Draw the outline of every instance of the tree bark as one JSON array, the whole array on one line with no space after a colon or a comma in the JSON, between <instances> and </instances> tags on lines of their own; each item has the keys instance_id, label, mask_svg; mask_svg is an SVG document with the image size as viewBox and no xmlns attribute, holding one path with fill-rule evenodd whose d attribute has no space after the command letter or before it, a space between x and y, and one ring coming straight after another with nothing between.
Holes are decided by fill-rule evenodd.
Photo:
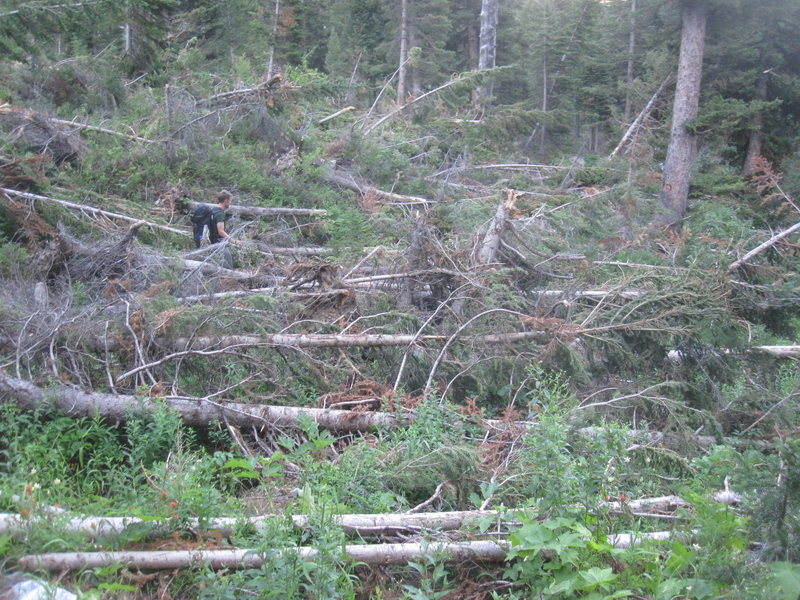
<instances>
[{"instance_id":1,"label":"tree bark","mask_svg":"<svg viewBox=\"0 0 800 600\"><path fill-rule=\"evenodd\" d=\"M407 514L350 514L332 515L331 519L349 535L368 537L394 536L400 534L415 534L437 530L457 530L474 524L483 519L503 519L503 514L496 510L475 510L471 511L451 511ZM115 538L129 525L151 523L158 530L160 522L145 521L137 517L76 516L61 521L63 530L89 536L94 539ZM222 517L205 520L202 524L196 519L190 520L187 526L206 531L220 531L226 534L232 532L237 525L245 524L259 531L265 529L271 520L286 518L282 515L261 515L242 519ZM0 534L19 535L37 526L38 517L24 518L17 514L0 514ZM300 529L308 528L310 520L307 515L290 515L294 526ZM41 518L60 518L64 515L56 515ZM166 528L171 524L165 523Z\"/></svg>"},{"instance_id":2,"label":"tree bark","mask_svg":"<svg viewBox=\"0 0 800 600\"><path fill-rule=\"evenodd\" d=\"M763 138L764 134L763 129L764 120L762 111L758 111L754 116L748 141L746 157L743 166L742 173L745 177L753 174L755 170L755 160L762 155ZM756 89L756 100L763 101L767 101L768 87L768 73L762 71L759 76Z\"/></svg>"},{"instance_id":3,"label":"tree bark","mask_svg":"<svg viewBox=\"0 0 800 600\"><path fill-rule=\"evenodd\" d=\"M674 226L686 215L690 180L696 153L696 136L686 129L686 123L697 116L700 96L707 16L706 0L682 0L682 19L681 42L670 139L666 157L660 199L662 211L657 224Z\"/></svg>"},{"instance_id":4,"label":"tree bark","mask_svg":"<svg viewBox=\"0 0 800 600\"><path fill-rule=\"evenodd\" d=\"M496 33L498 22L499 0L482 0L481 5L480 21L479 44L479 58L478 71L493 69L496 65ZM490 76L478 89L478 101L481 102L491 97L493 90L493 82Z\"/></svg>"},{"instance_id":5,"label":"tree bark","mask_svg":"<svg viewBox=\"0 0 800 600\"><path fill-rule=\"evenodd\" d=\"M245 217L260 217L283 216L327 216L327 211L323 209L309 209L293 208L271 207L255 207L236 204L238 205L231 205L225 212L238 215ZM189 206L192 210L205 203L189 202Z\"/></svg>"},{"instance_id":6,"label":"tree bark","mask_svg":"<svg viewBox=\"0 0 800 600\"><path fill-rule=\"evenodd\" d=\"M400 49L398 73L397 100L398 106L402 106L406 101L407 91L406 85L407 77L407 71L409 40L408 4L410 0L401 0L400 29Z\"/></svg>"},{"instance_id":7,"label":"tree bark","mask_svg":"<svg viewBox=\"0 0 800 600\"><path fill-rule=\"evenodd\" d=\"M392 428L404 423L404 417L388 413L340 411L325 409L287 407L206 401L202 399L167 398L162 401L178 413L189 426L206 427L211 423L224 420L234 426L250 426L256 424L274 425L280 427L296 427L301 415L312 418L321 428L344 432L357 432L383 427ZM68 415L81 416L91 416L98 414L108 418L123 421L129 418L132 412L138 410L153 411L155 399L99 393L87 393L72 387L60 386L52 390L45 390L27 381L10 377L0 370L0 397L4 402L13 401L24 410L33 410L50 402Z\"/></svg>"},{"instance_id":8,"label":"tree bark","mask_svg":"<svg viewBox=\"0 0 800 600\"><path fill-rule=\"evenodd\" d=\"M636 43L636 22L637 0L630 0L631 5L630 10L629 23L630 21L628 56L627 60L626 79L626 88L625 105L623 117L624 122L628 122L630 118L632 110L632 87L634 75L634 62Z\"/></svg>"},{"instance_id":9,"label":"tree bark","mask_svg":"<svg viewBox=\"0 0 800 600\"><path fill-rule=\"evenodd\" d=\"M504 231L515 207L515 203L517 196L517 192L508 189L503 191L503 199L498 205L495 215L489 225L477 253L477 260L478 264L487 264L493 262L499 249Z\"/></svg>"},{"instance_id":10,"label":"tree bark","mask_svg":"<svg viewBox=\"0 0 800 600\"><path fill-rule=\"evenodd\" d=\"M17 564L26 571L45 570L58 573L66 570L91 569L117 564L143 570L167 570L185 568L191 566L207 566L215 569L257 567L270 560L269 553L261 554L251 549L232 549L228 550L95 552L77 553L65 552L23 556L18 559ZM433 551L442 552L448 561L470 560L484 562L503 562L511 547L509 542L477 541L434 544L424 543L349 545L344 547L344 552L351 561L369 564L401 565L428 555ZM313 547L295 547L276 550L272 552L295 552L304 560L312 560L318 553Z\"/></svg>"}]
</instances>

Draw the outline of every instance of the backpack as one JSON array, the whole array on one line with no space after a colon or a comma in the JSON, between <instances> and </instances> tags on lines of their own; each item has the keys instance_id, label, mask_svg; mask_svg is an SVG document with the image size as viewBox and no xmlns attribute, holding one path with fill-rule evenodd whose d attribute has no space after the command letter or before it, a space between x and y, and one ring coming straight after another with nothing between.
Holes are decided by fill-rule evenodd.
<instances>
[{"instance_id":1,"label":"backpack","mask_svg":"<svg viewBox=\"0 0 800 600\"><path fill-rule=\"evenodd\" d=\"M212 208L206 204L198 204L194 210L190 218L193 225L193 235L196 247L199 248L201 244L205 227L209 226L210 237L213 241L214 236L211 222L212 212Z\"/></svg>"}]
</instances>

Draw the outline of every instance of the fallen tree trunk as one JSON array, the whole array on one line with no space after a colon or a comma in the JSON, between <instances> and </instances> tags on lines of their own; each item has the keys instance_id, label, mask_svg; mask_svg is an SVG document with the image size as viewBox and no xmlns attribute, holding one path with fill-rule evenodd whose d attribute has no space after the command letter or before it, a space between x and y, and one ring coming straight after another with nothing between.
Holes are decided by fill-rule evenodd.
<instances>
[{"instance_id":1,"label":"fallen tree trunk","mask_svg":"<svg viewBox=\"0 0 800 600\"><path fill-rule=\"evenodd\" d=\"M155 228L186 236L191 235L188 231L178 229L150 222L120 214L99 209L91 206L75 203L60 199L44 196L7 188L0 188L0 192L8 195L36 201L42 201L59 204L68 208L72 208L91 215L98 215L113 219L123 220L128 222L135 223L142 222L149 227Z\"/></svg>"},{"instance_id":2,"label":"fallen tree trunk","mask_svg":"<svg viewBox=\"0 0 800 600\"><path fill-rule=\"evenodd\" d=\"M44 570L58 572L99 568L115 565L142 570L167 570L185 568L193 566L206 566L214 569L231 568L259 567L279 553L296 553L301 560L312 560L318 555L315 548L307 546L269 550L263 553L253 549L170 551L131 551L75 553L71 552L28 555L20 557L17 561L19 567L28 571ZM513 548L510 542L503 540L494 541L478 540L479 541L346 545L343 549L347 558L354 562L372 565L403 565L429 555L434 552L447 561L505 562L508 554ZM666 541L682 534L671 531L661 531L646 533L623 533L606 536L612 547L625 548L637 545L646 540L657 541Z\"/></svg>"},{"instance_id":3,"label":"fallen tree trunk","mask_svg":"<svg viewBox=\"0 0 800 600\"><path fill-rule=\"evenodd\" d=\"M326 176L327 181L359 193L363 195L371 194L378 198L391 203L397 203L407 205L420 204L427 205L435 202L425 198L413 196L398 194L381 190L364 182L358 182L351 176L338 173L328 173Z\"/></svg>"},{"instance_id":4,"label":"fallen tree trunk","mask_svg":"<svg viewBox=\"0 0 800 600\"><path fill-rule=\"evenodd\" d=\"M503 514L495 510L476 510L402 514L350 514L334 515L330 518L348 534L369 537L418 534L435 530L456 530L475 524L483 518L501 519ZM55 521L66 531L83 534L97 539L116 537L129 525L152 524L156 532L162 524L168 527L167 523L130 517L77 516L59 520L64 515L55 515ZM194 518L187 523L188 528L210 531L220 531L226 534L232 532L237 525L248 525L259 531L265 529L270 521L287 518L282 515L265 515L246 518L217 518L200 521ZM16 514L0 514L0 534L17 535L24 533L51 516L26 518ZM304 515L290 515L295 527L302 529L309 528L310 518Z\"/></svg>"},{"instance_id":5,"label":"fallen tree trunk","mask_svg":"<svg viewBox=\"0 0 800 600\"><path fill-rule=\"evenodd\" d=\"M393 428L406 426L414 420L413 414L404 415L385 412L365 412L330 409L273 406L210 401L202 398L166 397L159 400L177 412L188 426L206 427L211 423L225 420L233 426L254 426L263 425L296 428L301 415L313 419L320 428L343 433L364 432L378 428ZM80 416L93 416L97 414L117 420L126 420L135 410L150 411L154 409L154 399L123 395L84 392L72 387L61 386L50 390L43 389L28 381L12 377L0 370L0 399L6 402L11 398L22 410L34 410L49 402L69 415ZM536 427L536 422L522 421L512 422L490 419L479 419L480 424L488 429L502 431L515 428L522 432ZM630 438L652 443L668 442L668 436L661 432L630 430ZM690 435L691 439L700 446L710 446L720 442L713 436ZM602 430L590 427L576 430L577 436L596 437ZM763 450L772 448L768 442L757 440L748 443ZM735 440L726 438L722 442L738 447L743 446Z\"/></svg>"},{"instance_id":6,"label":"fallen tree trunk","mask_svg":"<svg viewBox=\"0 0 800 600\"><path fill-rule=\"evenodd\" d=\"M207 276L219 276L231 279L248 281L257 278L258 274L254 272L235 270L222 267L214 263L205 261L197 261L186 258L183 262L183 270L196 270Z\"/></svg>"},{"instance_id":7,"label":"fallen tree trunk","mask_svg":"<svg viewBox=\"0 0 800 600\"><path fill-rule=\"evenodd\" d=\"M763 352L774 356L791 358L800 356L800 345L788 345L786 346L755 346L752 350L759 352Z\"/></svg>"},{"instance_id":8,"label":"fallen tree trunk","mask_svg":"<svg viewBox=\"0 0 800 600\"><path fill-rule=\"evenodd\" d=\"M294 208L272 207L256 207L236 204L238 205L232 205L224 212L245 217L299 216L327 216L327 211L323 209L308 209ZM189 207L193 210L205 204L192 201L188 203Z\"/></svg>"},{"instance_id":9,"label":"fallen tree trunk","mask_svg":"<svg viewBox=\"0 0 800 600\"><path fill-rule=\"evenodd\" d=\"M389 413L339 411L328 409L286 407L232 403L219 403L196 398L168 398L161 400L178 413L189 426L206 427L212 422L225 421L234 426L268 425L295 428L301 415L311 418L322 428L345 433L371 430L380 427L396 427L404 422L404 417ZM87 393L72 387L61 386L52 390L45 390L27 381L10 377L0 370L0 398L13 400L22 409L29 411L50 403L71 416L91 416L98 414L115 420L127 420L136 410L151 411L155 409L155 399L132 396L97 393Z\"/></svg>"},{"instance_id":10,"label":"fallen tree trunk","mask_svg":"<svg viewBox=\"0 0 800 600\"><path fill-rule=\"evenodd\" d=\"M70 552L29 555L20 557L17 562L18 566L27 571L44 570L54 572L100 568L111 565L119 565L142 570L165 570L185 568L192 566L207 566L214 569L256 567L261 566L277 553L297 553L302 560L312 560L317 554L317 550L311 547L295 547L268 551L264 553L251 549L177 551L134 551L74 553ZM348 545L344 547L344 554L354 562L382 565L402 565L428 555L432 552L440 552L450 561L472 560L482 562L503 562L511 546L506 541L469 541L437 544L431 543L378 544L366 545Z\"/></svg>"}]
</instances>

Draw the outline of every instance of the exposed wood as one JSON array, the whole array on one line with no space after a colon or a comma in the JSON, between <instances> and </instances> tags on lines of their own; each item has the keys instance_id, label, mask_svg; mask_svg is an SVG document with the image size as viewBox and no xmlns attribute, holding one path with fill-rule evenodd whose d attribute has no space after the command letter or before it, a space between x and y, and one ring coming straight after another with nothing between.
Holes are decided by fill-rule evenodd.
<instances>
[{"instance_id":1,"label":"exposed wood","mask_svg":"<svg viewBox=\"0 0 800 600\"><path fill-rule=\"evenodd\" d=\"M332 515L330 519L348 534L364 537L378 537L387 535L416 534L437 530L456 530L471 526L484 519L503 519L503 514L494 510L475 510L420 513L412 514L350 514ZM134 517L68 516L59 514L39 517L24 518L17 514L0 514L0 535L22 535L43 520L52 521L65 531L86 535L96 539L116 537L131 525L151 524L157 531L161 523ZM238 525L247 525L258 531L267 529L269 523L279 519L286 519L285 515L265 515L245 518L221 518L207 519L202 522L194 518L186 524L189 528L230 533ZM302 529L309 527L310 519L307 515L290 515L295 527ZM165 527L170 527L170 522L164 522Z\"/></svg>"},{"instance_id":2,"label":"exposed wood","mask_svg":"<svg viewBox=\"0 0 800 600\"><path fill-rule=\"evenodd\" d=\"M777 234L747 253L728 267L727 272L729 273L743 265L749 260L775 244L781 240L787 237L800 229L800 221L794 225L783 231Z\"/></svg>"},{"instance_id":3,"label":"exposed wood","mask_svg":"<svg viewBox=\"0 0 800 600\"><path fill-rule=\"evenodd\" d=\"M187 259L183 261L183 268L186 270L196 270L208 276L219 276L237 280L252 280L258 277L258 273L252 272L229 269L222 267L210 262Z\"/></svg>"},{"instance_id":4,"label":"exposed wood","mask_svg":"<svg viewBox=\"0 0 800 600\"><path fill-rule=\"evenodd\" d=\"M17 561L17 565L26 571L45 570L54 572L93 569L117 564L142 570L167 570L185 568L192 566L205 566L215 569L257 567L270 560L269 553L265 555L254 549L232 549L228 550L96 552L75 553L69 552L21 556ZM350 560L361 563L384 565L402 565L430 554L435 551L442 554L449 561L469 560L483 562L503 562L511 545L504 541L469 541L463 542L420 544L416 543L396 544L350 545L344 546L344 552ZM317 554L316 548L308 547L274 549L274 552L297 553L302 560L312 560Z\"/></svg>"},{"instance_id":5,"label":"exposed wood","mask_svg":"<svg viewBox=\"0 0 800 600\"><path fill-rule=\"evenodd\" d=\"M288 407L230 403L219 403L197 398L167 398L160 400L177 412L188 425L206 428L210 423L224 421L235 426L249 426L253 424L272 425L279 427L296 427L301 414L313 420L322 428L342 432L357 432L383 427L396 427L404 422L403 416L389 413L339 411L328 409ZM51 390L42 389L27 381L13 378L0 371L0 399L4 402L12 401L26 411L49 403L72 416L92 416L96 414L122 421L128 419L132 410L151 411L155 409L154 399L99 393L87 393L73 387L61 386Z\"/></svg>"},{"instance_id":6,"label":"exposed wood","mask_svg":"<svg viewBox=\"0 0 800 600\"><path fill-rule=\"evenodd\" d=\"M519 193L513 190L505 189L502 200L498 205L494 216L490 223L477 252L477 262L480 264L486 264L494 262L501 243L502 236L515 209L515 203Z\"/></svg>"},{"instance_id":7,"label":"exposed wood","mask_svg":"<svg viewBox=\"0 0 800 600\"><path fill-rule=\"evenodd\" d=\"M348 106L331 114L319 120L318 119L318 124L322 124L337 117L350 111L355 110L355 106Z\"/></svg>"},{"instance_id":8,"label":"exposed wood","mask_svg":"<svg viewBox=\"0 0 800 600\"><path fill-rule=\"evenodd\" d=\"M9 196L23 198L28 200L49 202L54 203L95 216L100 215L112 219L122 220L133 223L138 223L142 222L149 227L155 228L185 236L191 235L187 230L183 230L142 220L137 218L132 217L99 209L88 205L74 203L64 200L21 191L7 188L0 188L0 192Z\"/></svg>"},{"instance_id":9,"label":"exposed wood","mask_svg":"<svg viewBox=\"0 0 800 600\"><path fill-rule=\"evenodd\" d=\"M800 357L800 345L789 345L785 346L757 346L753 347L753 350L773 355L779 357L784 357L791 358Z\"/></svg>"}]
</instances>

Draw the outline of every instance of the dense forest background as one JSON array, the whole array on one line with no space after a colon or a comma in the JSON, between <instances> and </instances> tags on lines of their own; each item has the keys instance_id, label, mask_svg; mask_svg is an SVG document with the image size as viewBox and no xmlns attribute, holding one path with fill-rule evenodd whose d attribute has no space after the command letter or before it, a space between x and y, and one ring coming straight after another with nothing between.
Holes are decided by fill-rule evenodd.
<instances>
[{"instance_id":1,"label":"dense forest background","mask_svg":"<svg viewBox=\"0 0 800 600\"><path fill-rule=\"evenodd\" d=\"M63 593L95 598L798 598L800 523L800 366L800 247L800 3L790 0L166 0L0 1L0 572L10 590L35 572ZM226 227L235 242L193 247L190 215L223 188L234 194Z\"/></svg>"}]
</instances>

